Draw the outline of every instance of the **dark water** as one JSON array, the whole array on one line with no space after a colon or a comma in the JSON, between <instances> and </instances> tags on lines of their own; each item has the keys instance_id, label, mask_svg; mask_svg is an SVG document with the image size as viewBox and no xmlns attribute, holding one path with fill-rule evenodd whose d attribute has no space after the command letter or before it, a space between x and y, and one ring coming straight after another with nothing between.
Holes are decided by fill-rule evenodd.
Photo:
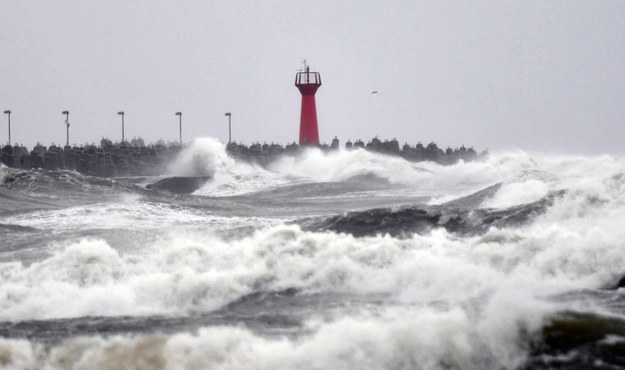
<instances>
[{"instance_id":1,"label":"dark water","mask_svg":"<svg viewBox=\"0 0 625 370\"><path fill-rule=\"evenodd\" d=\"M23 369L91 368L350 369L617 368L625 366L625 291L617 286L625 270L625 162L622 158L542 157L519 153L494 155L486 161L445 167L427 163L414 163L361 151L329 154L313 151L296 158L286 158L266 169L229 160L220 143L201 139L190 146L166 176L212 175L213 180L189 196L145 187L157 178L100 179L69 172L0 170L0 367Z\"/></svg>"}]
</instances>

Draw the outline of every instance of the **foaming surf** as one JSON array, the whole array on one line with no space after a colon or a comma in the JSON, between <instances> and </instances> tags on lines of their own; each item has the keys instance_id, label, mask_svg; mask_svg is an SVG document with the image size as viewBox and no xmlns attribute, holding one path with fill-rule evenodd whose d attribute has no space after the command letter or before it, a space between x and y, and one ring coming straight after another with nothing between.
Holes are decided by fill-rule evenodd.
<instances>
[{"instance_id":1,"label":"foaming surf","mask_svg":"<svg viewBox=\"0 0 625 370\"><path fill-rule=\"evenodd\" d=\"M8 205L0 216L0 337L0 363L9 368L165 368L282 369L357 368L390 369L425 368L436 369L593 368L625 366L622 351L625 335L625 295L621 283L625 270L625 160L616 156L576 157L513 152L495 153L483 161L446 166L422 162L416 163L361 150L326 152L315 149L262 166L231 159L220 142L200 138L182 151L170 176L209 176L213 179L192 195L180 195L60 172L31 171L10 173L17 181L0 185L0 198ZM93 189L77 196L78 189Z\"/></svg>"},{"instance_id":2,"label":"foaming surf","mask_svg":"<svg viewBox=\"0 0 625 370\"><path fill-rule=\"evenodd\" d=\"M197 138L178 155L174 162L169 166L169 174L175 176L206 176L212 179L194 193L196 195L206 195L218 197L238 195L273 188L286 183L290 180L269 171L256 164L237 161L227 155L225 145L212 138Z\"/></svg>"}]
</instances>

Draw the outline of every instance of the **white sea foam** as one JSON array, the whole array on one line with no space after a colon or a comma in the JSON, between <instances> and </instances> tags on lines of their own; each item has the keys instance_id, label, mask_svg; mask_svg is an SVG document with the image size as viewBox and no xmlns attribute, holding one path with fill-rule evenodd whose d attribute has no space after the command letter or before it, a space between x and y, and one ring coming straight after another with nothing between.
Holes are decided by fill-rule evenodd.
<instances>
[{"instance_id":1,"label":"white sea foam","mask_svg":"<svg viewBox=\"0 0 625 370\"><path fill-rule=\"evenodd\" d=\"M260 230L248 237L227 241L201 233L175 234L145 246L141 251L119 252L103 241L87 239L60 249L51 257L27 266L14 262L0 264L0 305L0 320L15 320L102 315L142 315L148 313L184 313L215 309L255 290L279 290L293 287L321 293L389 294L403 304L460 304L477 299L505 299L527 301L572 289L595 287L610 283L621 273L625 260L623 249L624 232L619 229L601 229L597 223L583 227L577 222L536 223L522 229L492 230L479 237L459 239L440 230L427 235L401 240L385 236L362 238L326 233L303 232L296 226L276 226Z\"/></svg>"},{"instance_id":2,"label":"white sea foam","mask_svg":"<svg viewBox=\"0 0 625 370\"><path fill-rule=\"evenodd\" d=\"M396 156L388 156L370 152L361 149L324 152L316 148L309 148L294 156L284 156L271 164L265 169L257 165L234 160L227 155L224 145L211 138L197 139L182 152L171 167L170 174L177 176L214 176L212 180L195 193L199 195L228 196L271 189L282 185L306 182L341 182L357 176L372 175L388 181L392 184L410 187L417 195L428 194L439 195L474 190L493 183L513 172L516 168L506 168L495 163L463 163L452 166L444 166L430 162L411 162Z\"/></svg>"},{"instance_id":3,"label":"white sea foam","mask_svg":"<svg viewBox=\"0 0 625 370\"><path fill-rule=\"evenodd\" d=\"M69 340L47 351L38 346L16 340L1 340L0 349L16 368L79 369L110 369L133 368L160 369L388 369L425 369L456 368L460 369L513 368L522 361L516 338L505 334L509 329L525 323L511 320L499 322L497 328L475 325L475 321L460 309L438 310L423 308L409 311L389 310L379 317L346 318L330 323L309 323L314 329L314 334L296 339L269 339L258 336L243 328L229 327L202 328L195 334L155 335L135 337L89 338L77 338Z\"/></svg>"},{"instance_id":4,"label":"white sea foam","mask_svg":"<svg viewBox=\"0 0 625 370\"><path fill-rule=\"evenodd\" d=\"M198 138L182 151L170 166L170 175L177 176L207 176L212 178L202 188L196 191L194 195L225 196L237 195L269 189L287 183L288 179L266 170L257 165L240 161L236 161L228 155L223 144L212 138Z\"/></svg>"},{"instance_id":5,"label":"white sea foam","mask_svg":"<svg viewBox=\"0 0 625 370\"><path fill-rule=\"evenodd\" d=\"M249 292L261 282L269 281L268 290L295 287L316 291L353 291L361 293L391 293L410 303L423 301L430 302L441 296L461 302L489 291L502 291L493 281L512 287L517 282L530 295L543 290L545 294L575 287L590 287L608 283L622 272L622 222L625 218L625 172L622 160L610 157L590 158L532 158L519 153L490 159L484 163L456 165L455 172L463 171L463 166L485 167L509 179L488 206L502 207L541 198L547 191L565 188L569 191L544 215L524 229L492 230L480 237L460 239L439 231L405 240L384 237L359 239L330 233L304 233L294 226L272 226L238 241L225 241L214 236L215 224L230 227L243 225L268 226L276 223L247 219L215 217L208 213L169 205L145 203L135 198L123 203L99 204L5 217L2 222L60 231L105 228L157 228L166 223L173 231L165 239L145 245L141 253L114 249L102 240L88 239L75 244L58 244L51 249L57 253L48 259L29 266L12 263L2 265L3 319L20 319L90 315L140 314L146 312L184 312L218 307ZM86 260L97 260L100 252L106 257L99 265L106 278L80 281L71 277L90 273L86 265L61 262L78 258L83 251L90 253ZM65 297L75 297L74 310L56 310L44 300L60 301ZM175 225L206 225L206 230L182 235ZM326 155L313 150L299 160L310 165L319 161L305 158ZM366 152L337 152L335 156L369 156ZM469 169L460 179L480 171ZM430 165L438 171L448 171L443 166ZM40 269L62 274L41 274ZM181 255L192 250L191 258ZM103 302L122 294L111 303Z\"/></svg>"},{"instance_id":6,"label":"white sea foam","mask_svg":"<svg viewBox=\"0 0 625 370\"><path fill-rule=\"evenodd\" d=\"M0 186L2 186L6 181L10 179L11 175L19 171L11 168L7 166L0 162Z\"/></svg>"},{"instance_id":7,"label":"white sea foam","mask_svg":"<svg viewBox=\"0 0 625 370\"><path fill-rule=\"evenodd\" d=\"M261 227L276 223L279 221L256 217L239 217L233 216L225 217L216 215L205 209L198 209L171 204L159 203L147 201L138 196L129 195L121 202L96 203L69 207L58 210L39 210L24 214L18 214L0 218L4 223L50 230L56 232L107 229L131 229L137 231L144 230L159 229L166 224L168 228L185 227L201 227L208 231L245 226Z\"/></svg>"},{"instance_id":8,"label":"white sea foam","mask_svg":"<svg viewBox=\"0 0 625 370\"><path fill-rule=\"evenodd\" d=\"M617 173L625 167L623 159L610 156L586 157L547 155L533 156L522 151L493 153L485 161L463 162L447 166L431 162L411 162L397 156L389 156L371 152L361 149L324 152L316 148L309 148L294 156L283 156L265 169L257 165L234 160L227 155L224 145L210 137L196 140L183 151L171 167L171 174L181 176L214 176L212 180L196 193L202 195L225 196L265 190L288 184L307 182L338 182L365 175L372 175L401 187L403 194L409 189L419 195L425 194L434 196L433 204L441 203L482 189L496 183L502 183L502 187L495 198L484 205L489 207L502 208L538 200L552 190L568 189L589 181L595 181L609 174Z\"/></svg>"},{"instance_id":9,"label":"white sea foam","mask_svg":"<svg viewBox=\"0 0 625 370\"><path fill-rule=\"evenodd\" d=\"M383 304L338 310L331 319L317 317L313 309L305 319L306 330L298 338L267 338L241 327L209 327L190 334L72 338L50 349L24 340L0 340L0 362L18 368L164 368L283 369L356 368L387 369L420 368L513 368L522 362L526 348L521 333L538 330L546 316L560 309L604 310L586 301L561 301L552 298L561 293L611 285L625 272L625 229L625 162L618 157L532 157L523 152L496 154L484 162L444 166L409 162L360 151L325 154L314 150L275 164L271 169L281 180L336 181L369 173L396 183L439 194L464 194L501 181L502 187L484 206L502 208L535 200L554 190L567 190L545 213L523 227L489 230L481 236L459 237L440 230L404 239L383 236L360 238L327 232L305 232L293 225L270 225L236 241L217 237L211 230L187 232L176 228L138 250L117 250L98 237L54 244L52 256L26 266L18 262L0 263L0 320L22 320L105 315L185 314L214 310L251 292L299 288L299 294L343 294L386 297ZM209 216L182 209L157 208L146 211L146 227L175 222L178 212L189 223ZM239 171L235 162L224 165L224 171ZM389 162L387 168L374 166L377 160ZM113 214L127 212L118 203ZM11 220L32 226L26 218ZM49 219L39 226L48 227L56 222ZM42 214L42 219L62 216ZM65 215L72 220L80 215Z\"/></svg>"},{"instance_id":10,"label":"white sea foam","mask_svg":"<svg viewBox=\"0 0 625 370\"><path fill-rule=\"evenodd\" d=\"M609 156L593 157L581 157L546 155L542 155L523 161L523 165L517 167L513 173L502 181L503 185L494 198L487 201L484 205L488 207L503 208L538 200L551 191L568 190L575 192L582 188L584 192L593 192L592 188L602 187L601 183L613 176L620 176L625 170L625 163L623 159ZM507 161L519 159L518 157L503 154L499 156Z\"/></svg>"}]
</instances>

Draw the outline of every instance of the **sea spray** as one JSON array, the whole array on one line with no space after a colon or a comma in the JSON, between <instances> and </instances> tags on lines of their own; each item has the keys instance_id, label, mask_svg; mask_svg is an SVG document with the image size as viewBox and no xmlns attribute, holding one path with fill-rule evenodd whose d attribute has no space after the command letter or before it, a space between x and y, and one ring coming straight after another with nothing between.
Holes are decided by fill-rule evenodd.
<instances>
[{"instance_id":1,"label":"sea spray","mask_svg":"<svg viewBox=\"0 0 625 370\"><path fill-rule=\"evenodd\" d=\"M200 138L194 140L190 145L182 150L170 166L169 174L173 176L206 176L211 178L203 187L195 192L196 195L223 196L238 195L272 188L289 181L270 172L255 164L236 160L228 156L223 144L212 138Z\"/></svg>"},{"instance_id":2,"label":"sea spray","mask_svg":"<svg viewBox=\"0 0 625 370\"><path fill-rule=\"evenodd\" d=\"M610 234L591 228L587 230L572 230L563 225L533 225L521 230L492 230L482 236L459 240L441 231L404 240L387 237L359 238L331 233L302 232L297 226L279 226L267 228L242 239L229 241L200 235L172 236L147 245L139 252L119 253L100 240L84 240L60 250L51 257L26 267L14 262L0 264L2 283L0 293L4 296L2 320L16 320L94 315L134 315L149 312L187 314L194 311L215 309L257 290L300 289L304 292L327 293L388 294L392 297L401 297L402 302L428 304L438 300L454 304L495 293L503 286L516 286L517 295L524 289L528 296L546 296L574 289L598 287L608 283L622 272L625 256L620 252L621 232ZM61 305L61 301L72 302L70 310Z\"/></svg>"},{"instance_id":3,"label":"sea spray","mask_svg":"<svg viewBox=\"0 0 625 370\"><path fill-rule=\"evenodd\" d=\"M622 289L611 289L624 273L625 161L618 157L578 157L511 152L491 154L486 161L443 166L430 163L413 163L369 152L347 151L324 153L313 149L264 168L223 157L223 144L197 142L181 167L191 169L185 175L211 173L218 180L192 195L173 195L62 172L30 171L0 189L8 211L0 214L2 241L0 264L0 361L8 368L172 368L279 369L284 368L463 369L545 367L568 361L583 369L587 358L618 366L618 358L605 353L602 347L619 341L618 332L608 326L624 318ZM342 217L349 212L385 208L395 211L402 208L437 207L453 214L462 211L479 232L457 233L435 225L396 238L374 224L364 224L372 232L363 237L321 229L302 230L302 219ZM554 319L573 312L569 317L589 317L614 336L585 339L592 345L576 346L571 338L581 338L569 325L567 346L544 348L545 328L554 327ZM490 223L489 215L502 216L551 196L521 222Z\"/></svg>"},{"instance_id":4,"label":"sea spray","mask_svg":"<svg viewBox=\"0 0 625 370\"><path fill-rule=\"evenodd\" d=\"M21 368L33 368L47 364L53 368L92 368L105 369L146 367L152 369L194 369L198 368L243 369L317 369L322 368L345 369L362 368L373 369L440 368L475 369L492 368L515 368L523 359L517 343L495 332L475 330L469 318L461 310L436 311L418 308L411 317L404 312L390 311L377 318L342 319L332 323L310 323L315 333L299 338L263 338L243 328L231 327L201 328L196 334L154 335L134 337L115 336L107 339L79 338L68 340L43 353L38 346L29 348L19 341L6 341L0 344L16 363L26 365Z\"/></svg>"}]
</instances>

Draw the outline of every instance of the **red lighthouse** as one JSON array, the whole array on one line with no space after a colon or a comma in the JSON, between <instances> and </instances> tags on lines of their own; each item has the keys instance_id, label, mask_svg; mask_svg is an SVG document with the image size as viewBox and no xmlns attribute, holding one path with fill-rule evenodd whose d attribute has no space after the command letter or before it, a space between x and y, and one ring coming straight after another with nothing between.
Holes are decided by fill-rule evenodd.
<instances>
[{"instance_id":1,"label":"red lighthouse","mask_svg":"<svg viewBox=\"0 0 625 370\"><path fill-rule=\"evenodd\" d=\"M307 65L304 72L298 72L296 76L295 83L302 95L299 144L300 146L307 145L317 145L319 141L315 96L316 91L321 85L321 80L319 72L310 72L309 68Z\"/></svg>"}]
</instances>

